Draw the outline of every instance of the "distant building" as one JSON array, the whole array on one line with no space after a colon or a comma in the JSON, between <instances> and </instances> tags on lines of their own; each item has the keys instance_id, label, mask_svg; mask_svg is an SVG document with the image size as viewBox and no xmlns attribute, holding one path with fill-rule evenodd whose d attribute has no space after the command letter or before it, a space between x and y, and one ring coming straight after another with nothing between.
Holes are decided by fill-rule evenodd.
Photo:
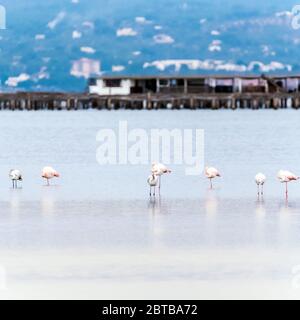
<instances>
[{"instance_id":1,"label":"distant building","mask_svg":"<svg viewBox=\"0 0 300 320\"><path fill-rule=\"evenodd\" d=\"M96 94L102 96L124 96L134 94L145 94L149 93L156 94L197 94L214 93L218 94L227 93L253 93L286 92L296 92L300 91L300 76L286 77L246 76L241 77L237 76L178 76L174 77L170 76L143 76L139 77L127 76L103 76L89 79L88 90L90 94Z\"/></svg>"},{"instance_id":2,"label":"distant building","mask_svg":"<svg viewBox=\"0 0 300 320\"><path fill-rule=\"evenodd\" d=\"M132 92L131 88L134 86L134 81L130 79L115 79L117 78L106 79L98 78L100 79L92 78L89 82L89 93L101 95L130 95Z\"/></svg>"},{"instance_id":3,"label":"distant building","mask_svg":"<svg viewBox=\"0 0 300 320\"><path fill-rule=\"evenodd\" d=\"M101 73L101 65L100 61L86 58L81 58L81 59L73 61L71 72L71 76L72 75L76 77L83 77L87 79L91 77L91 75L100 75Z\"/></svg>"}]
</instances>

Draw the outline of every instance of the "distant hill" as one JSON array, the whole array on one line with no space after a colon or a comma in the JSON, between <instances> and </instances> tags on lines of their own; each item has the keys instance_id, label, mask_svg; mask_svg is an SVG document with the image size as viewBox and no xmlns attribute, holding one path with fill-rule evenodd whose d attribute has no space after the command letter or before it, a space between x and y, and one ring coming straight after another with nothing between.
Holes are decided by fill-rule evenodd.
<instances>
[{"instance_id":1,"label":"distant hill","mask_svg":"<svg viewBox=\"0 0 300 320\"><path fill-rule=\"evenodd\" d=\"M62 0L40 1L0 0L0 4L6 7L7 15L7 30L0 30L0 77L2 90L56 90L83 91L86 85L86 77L102 72L117 74L187 73L300 73L299 51L300 47L300 30L293 30L291 25L293 1L278 2L273 0L245 2L234 0L223 1L219 0L150 0Z\"/></svg>"}]
</instances>

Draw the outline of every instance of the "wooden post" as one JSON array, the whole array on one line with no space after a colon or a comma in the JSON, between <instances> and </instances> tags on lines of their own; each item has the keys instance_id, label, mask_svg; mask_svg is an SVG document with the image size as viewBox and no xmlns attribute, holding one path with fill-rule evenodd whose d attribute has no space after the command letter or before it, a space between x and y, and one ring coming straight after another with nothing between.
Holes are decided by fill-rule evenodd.
<instances>
[{"instance_id":1,"label":"wooden post","mask_svg":"<svg viewBox=\"0 0 300 320\"><path fill-rule=\"evenodd\" d=\"M152 109L152 103L151 96L151 92L148 92L147 95L147 109L150 109L148 110Z\"/></svg>"},{"instance_id":2,"label":"wooden post","mask_svg":"<svg viewBox=\"0 0 300 320\"><path fill-rule=\"evenodd\" d=\"M235 110L236 109L237 109L236 101L235 98L232 98L231 101L231 109Z\"/></svg>"},{"instance_id":3,"label":"wooden post","mask_svg":"<svg viewBox=\"0 0 300 320\"><path fill-rule=\"evenodd\" d=\"M160 93L160 80L158 79L156 79L156 84L157 90L156 88L156 93Z\"/></svg>"},{"instance_id":4,"label":"wooden post","mask_svg":"<svg viewBox=\"0 0 300 320\"><path fill-rule=\"evenodd\" d=\"M190 108L193 109L194 109L194 98L190 98Z\"/></svg>"},{"instance_id":5,"label":"wooden post","mask_svg":"<svg viewBox=\"0 0 300 320\"><path fill-rule=\"evenodd\" d=\"M216 108L216 100L214 97L211 101L211 109L215 110Z\"/></svg>"},{"instance_id":6,"label":"wooden post","mask_svg":"<svg viewBox=\"0 0 300 320\"><path fill-rule=\"evenodd\" d=\"M110 110L112 109L112 103L111 98L108 98L107 101L107 109Z\"/></svg>"},{"instance_id":7,"label":"wooden post","mask_svg":"<svg viewBox=\"0 0 300 320\"><path fill-rule=\"evenodd\" d=\"M252 108L254 109L258 109L258 103L257 99L253 99L252 104Z\"/></svg>"},{"instance_id":8,"label":"wooden post","mask_svg":"<svg viewBox=\"0 0 300 320\"><path fill-rule=\"evenodd\" d=\"M13 110L14 112L15 108L15 104L16 102L13 98L10 102L11 106L10 105L11 110Z\"/></svg>"},{"instance_id":9,"label":"wooden post","mask_svg":"<svg viewBox=\"0 0 300 320\"><path fill-rule=\"evenodd\" d=\"M184 79L184 94L188 94L188 80L186 79Z\"/></svg>"}]
</instances>

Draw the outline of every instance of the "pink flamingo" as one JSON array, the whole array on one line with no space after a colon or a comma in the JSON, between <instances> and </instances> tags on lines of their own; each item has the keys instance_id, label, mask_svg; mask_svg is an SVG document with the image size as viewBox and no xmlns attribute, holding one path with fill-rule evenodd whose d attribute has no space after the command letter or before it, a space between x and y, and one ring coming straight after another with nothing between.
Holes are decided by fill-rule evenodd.
<instances>
[{"instance_id":1,"label":"pink flamingo","mask_svg":"<svg viewBox=\"0 0 300 320\"><path fill-rule=\"evenodd\" d=\"M47 180L47 184L49 187L49 180L55 177L60 177L59 173L51 167L44 167L42 171L42 178L48 179Z\"/></svg>"},{"instance_id":2,"label":"pink flamingo","mask_svg":"<svg viewBox=\"0 0 300 320\"><path fill-rule=\"evenodd\" d=\"M286 184L286 199L288 199L288 183L292 181L296 181L299 180L300 177L299 177L292 173L288 171L282 170L280 170L277 176L280 182Z\"/></svg>"},{"instance_id":3,"label":"pink flamingo","mask_svg":"<svg viewBox=\"0 0 300 320\"><path fill-rule=\"evenodd\" d=\"M159 177L159 191L160 193L161 185L161 176L165 174L170 174L172 171L164 165L160 163L153 163L152 166L152 174L153 174L158 177Z\"/></svg>"},{"instance_id":4,"label":"pink flamingo","mask_svg":"<svg viewBox=\"0 0 300 320\"><path fill-rule=\"evenodd\" d=\"M205 170L205 175L210 181L210 186L211 190L213 188L212 183L212 179L216 178L217 177L221 177L221 176L218 170L212 167L206 167Z\"/></svg>"}]
</instances>

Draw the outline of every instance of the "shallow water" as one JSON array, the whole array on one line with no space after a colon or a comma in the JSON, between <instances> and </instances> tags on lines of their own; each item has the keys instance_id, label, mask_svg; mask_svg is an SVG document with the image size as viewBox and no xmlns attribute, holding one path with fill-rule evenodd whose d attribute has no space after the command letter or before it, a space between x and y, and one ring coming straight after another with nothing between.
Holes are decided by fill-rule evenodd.
<instances>
[{"instance_id":1,"label":"shallow water","mask_svg":"<svg viewBox=\"0 0 300 320\"><path fill-rule=\"evenodd\" d=\"M115 298L132 297L162 298L175 297L201 298L268 297L300 297L297 278L297 267L300 263L299 249L300 241L300 183L290 184L289 202L284 201L284 187L275 179L279 169L287 169L300 174L299 149L300 113L292 110L272 111L241 111L184 111L52 112L1 112L0 160L0 248L2 269L6 271L6 289L0 291L0 297L73 297L88 298L111 297ZM162 196L151 200L146 182L150 166L100 166L96 160L96 134L100 128L117 128L119 120L128 120L129 128L199 128L205 130L205 163L218 167L223 177L215 182L214 190L209 190L207 181L201 176L185 176L184 166L172 166L173 174L163 177ZM40 177L41 167L51 165L61 173L61 178L47 188ZM7 171L14 167L20 168L25 176L20 190L12 190ZM268 176L263 199L257 199L254 175L260 171ZM76 291L76 285L84 289Z\"/></svg>"}]
</instances>

